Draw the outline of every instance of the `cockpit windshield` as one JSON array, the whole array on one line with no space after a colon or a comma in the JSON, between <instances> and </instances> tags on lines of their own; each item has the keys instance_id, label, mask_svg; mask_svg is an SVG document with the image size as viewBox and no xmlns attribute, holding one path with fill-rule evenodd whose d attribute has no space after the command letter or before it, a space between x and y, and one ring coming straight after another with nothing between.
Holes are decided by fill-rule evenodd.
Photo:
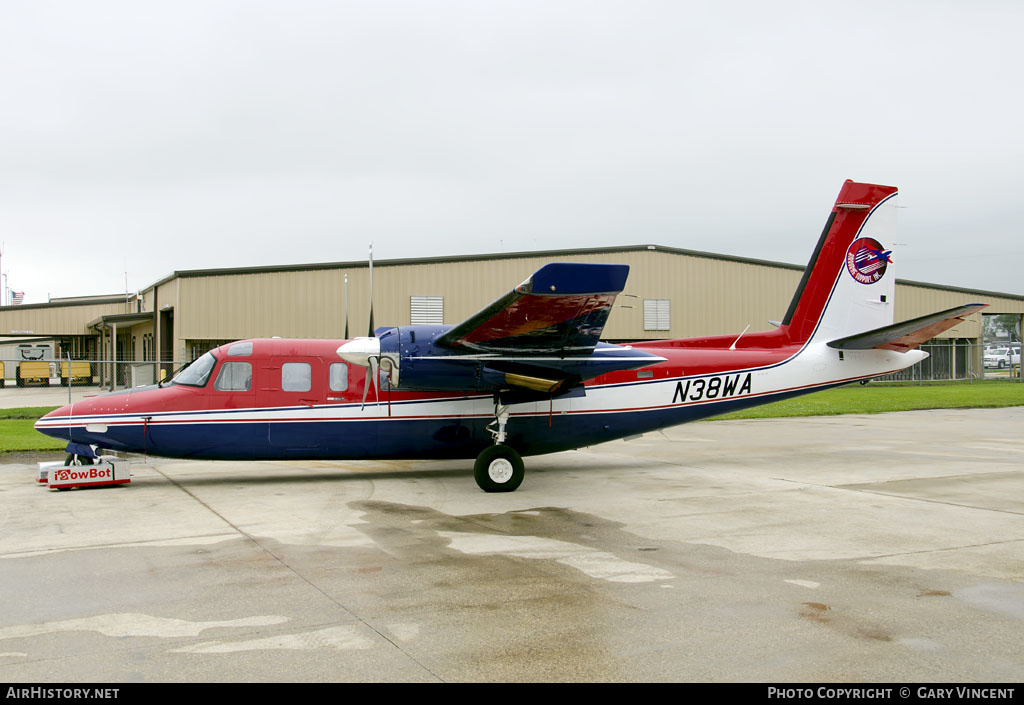
<instances>
[{"instance_id":1,"label":"cockpit windshield","mask_svg":"<svg viewBox=\"0 0 1024 705\"><path fill-rule=\"evenodd\" d=\"M192 386L201 387L205 386L216 363L216 359L212 353L208 352L191 363L172 378L171 383Z\"/></svg>"}]
</instances>

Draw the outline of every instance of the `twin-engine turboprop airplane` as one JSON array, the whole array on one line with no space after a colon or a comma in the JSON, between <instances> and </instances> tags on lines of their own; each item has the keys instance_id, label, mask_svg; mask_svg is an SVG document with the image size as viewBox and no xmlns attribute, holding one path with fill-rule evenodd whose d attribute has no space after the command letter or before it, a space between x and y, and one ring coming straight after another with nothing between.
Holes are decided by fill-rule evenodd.
<instances>
[{"instance_id":1,"label":"twin-engine turboprop airplane","mask_svg":"<svg viewBox=\"0 0 1024 705\"><path fill-rule=\"evenodd\" d=\"M896 188L846 181L784 318L776 331L617 345L598 342L614 300L625 284L629 268L619 265L550 263L498 301L456 326L413 325L378 329L375 336L347 341L258 339L226 344L200 357L168 383L116 392L68 405L37 420L36 429L69 442L69 451L86 464L95 456L93 447L171 457L217 459L475 458L475 480L485 491L513 491L525 477L522 457L582 447L891 373L926 358L916 347L984 306L973 304L893 325L894 281L892 253L884 247Z\"/></svg>"}]
</instances>

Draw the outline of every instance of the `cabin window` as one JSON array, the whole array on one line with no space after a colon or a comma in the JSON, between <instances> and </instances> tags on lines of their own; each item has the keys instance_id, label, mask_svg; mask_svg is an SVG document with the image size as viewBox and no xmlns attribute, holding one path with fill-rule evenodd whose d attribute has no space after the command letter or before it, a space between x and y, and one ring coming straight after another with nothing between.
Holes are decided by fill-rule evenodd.
<instances>
[{"instance_id":1,"label":"cabin window","mask_svg":"<svg viewBox=\"0 0 1024 705\"><path fill-rule=\"evenodd\" d=\"M311 364L302 362L293 362L291 363L283 363L282 368L282 390L293 392L306 392L311 390Z\"/></svg>"},{"instance_id":2,"label":"cabin window","mask_svg":"<svg viewBox=\"0 0 1024 705\"><path fill-rule=\"evenodd\" d=\"M228 356L248 356L252 354L253 346L252 341L234 344L228 348Z\"/></svg>"},{"instance_id":3,"label":"cabin window","mask_svg":"<svg viewBox=\"0 0 1024 705\"><path fill-rule=\"evenodd\" d=\"M338 392L348 390L348 367L346 363L333 363L330 365L329 384L330 390Z\"/></svg>"},{"instance_id":4,"label":"cabin window","mask_svg":"<svg viewBox=\"0 0 1024 705\"><path fill-rule=\"evenodd\" d=\"M655 331L667 331L671 329L670 299L645 299L643 302L644 330Z\"/></svg>"},{"instance_id":5,"label":"cabin window","mask_svg":"<svg viewBox=\"0 0 1024 705\"><path fill-rule=\"evenodd\" d=\"M247 391L251 388L252 374L251 364L247 362L225 362L222 366L214 384L215 389L221 391Z\"/></svg>"}]
</instances>

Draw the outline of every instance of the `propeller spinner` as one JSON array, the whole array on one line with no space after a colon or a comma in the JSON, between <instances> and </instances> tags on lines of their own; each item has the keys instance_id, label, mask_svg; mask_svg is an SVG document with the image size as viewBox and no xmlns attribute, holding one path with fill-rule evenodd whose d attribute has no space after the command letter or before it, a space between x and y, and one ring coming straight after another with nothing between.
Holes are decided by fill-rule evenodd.
<instances>
[{"instance_id":1,"label":"propeller spinner","mask_svg":"<svg viewBox=\"0 0 1024 705\"><path fill-rule=\"evenodd\" d=\"M375 394L375 399L379 405L379 392L378 387L379 369L383 369L389 376L389 381L392 386L397 386L399 369L397 360L387 354L382 360L380 349L380 339L376 337L360 337L342 344L336 351L339 356L348 363L361 366L369 370L368 376L372 381ZM361 409L364 408L370 384L365 384Z\"/></svg>"}]
</instances>

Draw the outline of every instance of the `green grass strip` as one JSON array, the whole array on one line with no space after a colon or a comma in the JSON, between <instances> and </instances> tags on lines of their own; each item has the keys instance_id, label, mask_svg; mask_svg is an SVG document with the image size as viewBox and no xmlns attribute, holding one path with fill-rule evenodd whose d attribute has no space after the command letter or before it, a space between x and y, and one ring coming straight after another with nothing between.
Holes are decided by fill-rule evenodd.
<instances>
[{"instance_id":1,"label":"green grass strip","mask_svg":"<svg viewBox=\"0 0 1024 705\"><path fill-rule=\"evenodd\" d=\"M46 450L62 450L67 446L67 442L45 436L34 429L34 420L26 419L1 419L0 424L0 452L16 452Z\"/></svg>"},{"instance_id":2,"label":"green grass strip","mask_svg":"<svg viewBox=\"0 0 1024 705\"><path fill-rule=\"evenodd\" d=\"M850 385L716 417L717 420L753 419L851 414L862 414L931 409L988 408L1024 406L1024 383L977 381L973 383L899 384L871 383L867 385Z\"/></svg>"},{"instance_id":3,"label":"green grass strip","mask_svg":"<svg viewBox=\"0 0 1024 705\"><path fill-rule=\"evenodd\" d=\"M34 423L40 417L57 408L52 407L28 407L8 409L0 409L0 453L13 452L62 450L66 447L67 442L45 436L34 429Z\"/></svg>"},{"instance_id":4,"label":"green grass strip","mask_svg":"<svg viewBox=\"0 0 1024 705\"><path fill-rule=\"evenodd\" d=\"M0 419L30 419L35 420L59 407L48 406L46 407L29 407L5 409L0 409Z\"/></svg>"}]
</instances>

